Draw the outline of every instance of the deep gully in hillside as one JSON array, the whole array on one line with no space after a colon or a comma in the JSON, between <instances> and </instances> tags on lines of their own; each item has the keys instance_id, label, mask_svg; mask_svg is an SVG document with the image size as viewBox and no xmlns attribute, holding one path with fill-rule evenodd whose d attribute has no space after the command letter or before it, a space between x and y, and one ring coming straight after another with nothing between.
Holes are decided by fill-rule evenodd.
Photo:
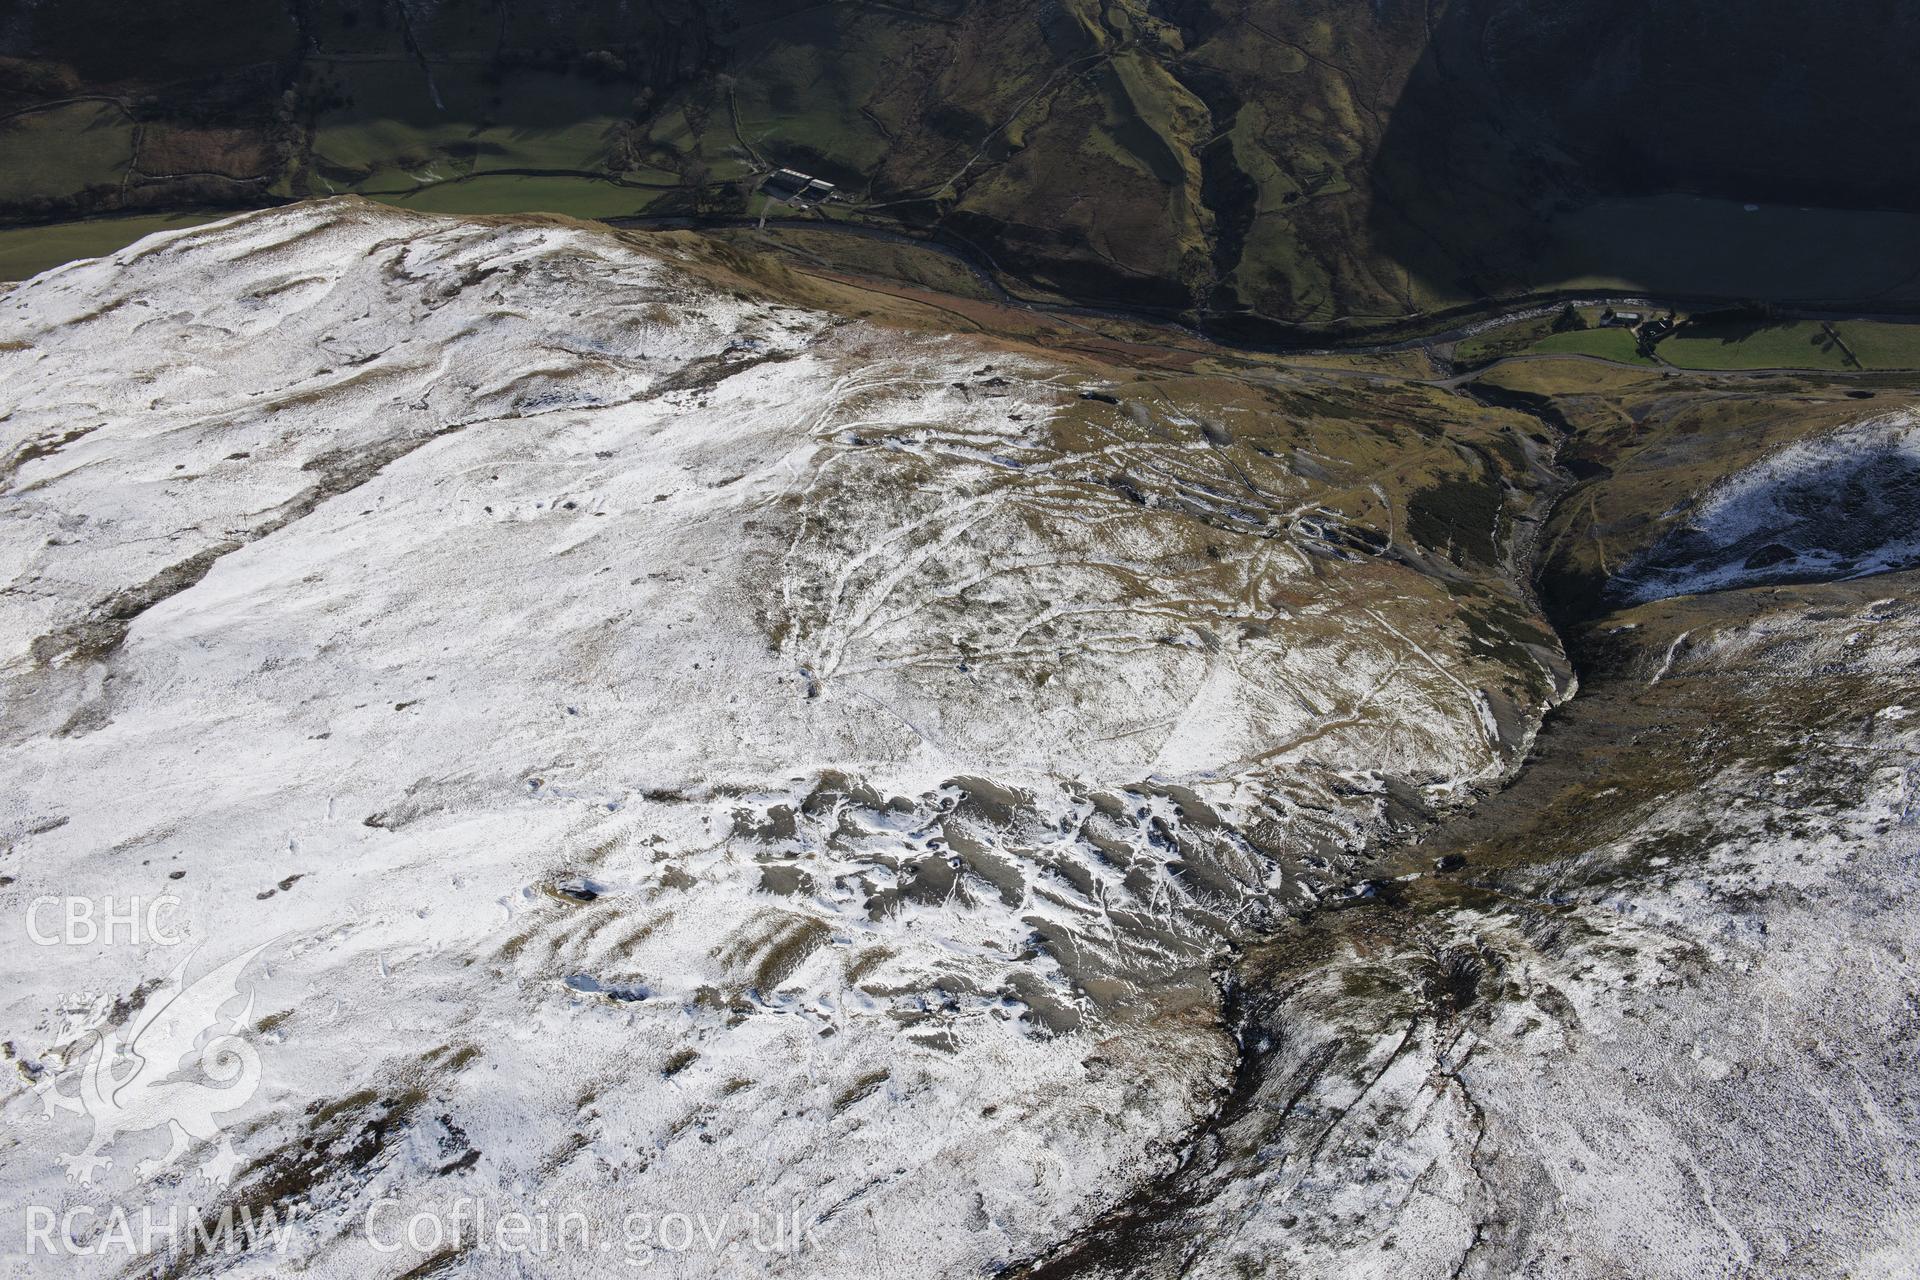
<instances>
[{"instance_id":1,"label":"deep gully in hillside","mask_svg":"<svg viewBox=\"0 0 1920 1280\"><path fill-rule=\"evenodd\" d=\"M1040 1255L1011 1264L997 1273L1009 1280L1063 1280L1112 1272L1142 1274L1152 1257L1178 1245L1176 1222L1205 1202L1212 1189L1207 1180L1234 1154L1229 1133L1258 1105L1271 1061L1284 1041L1284 1012L1289 991L1274 985L1248 963L1248 952L1327 918L1394 898L1393 884L1356 879L1348 896L1327 898L1294 914L1272 937L1229 949L1219 966L1222 1024L1236 1046L1234 1072L1211 1112L1190 1130L1172 1167L1138 1187L1089 1224ZM1554 480L1513 528L1509 548L1511 571L1524 597L1548 624L1574 669L1576 682L1562 701L1544 710L1542 725L1578 695L1583 672L1561 622L1541 610L1536 557L1540 536L1576 479L1556 462L1573 429L1549 400L1463 386L1457 391L1479 403L1524 413L1541 423L1555 442L1555 459L1548 461ZM1484 796L1474 806L1432 820L1422 828L1371 847L1362 861L1376 868L1394 856L1414 863L1423 846L1446 843L1449 831L1465 822L1490 797ZM1492 794L1508 793L1521 783L1538 754L1534 741ZM1453 998L1444 984L1436 995L1443 1001Z\"/></svg>"}]
</instances>

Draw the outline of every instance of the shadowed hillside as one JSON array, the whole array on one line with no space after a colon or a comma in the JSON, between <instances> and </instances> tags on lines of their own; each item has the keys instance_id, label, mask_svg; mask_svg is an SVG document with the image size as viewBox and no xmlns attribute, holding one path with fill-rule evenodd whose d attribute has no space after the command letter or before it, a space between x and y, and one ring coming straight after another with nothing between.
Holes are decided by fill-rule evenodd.
<instances>
[{"instance_id":1,"label":"shadowed hillside","mask_svg":"<svg viewBox=\"0 0 1920 1280\"><path fill-rule=\"evenodd\" d=\"M1732 7L1695 0L1561 5L1537 0L1467 0L1444 7L1423 55L1391 109L1373 163L1372 232L1380 254L1403 265L1436 295L1484 295L1594 280L1672 292L1837 300L1867 297L1902 283L1912 269L1900 247L1912 224L1867 212L1920 209L1913 143L1920 107L1902 91L1920 18L1907 6L1863 0L1811 7L1764 3Z\"/></svg>"},{"instance_id":2,"label":"shadowed hillside","mask_svg":"<svg viewBox=\"0 0 1920 1280\"><path fill-rule=\"evenodd\" d=\"M785 165L837 182L841 197L813 217L935 236L998 271L1009 288L1034 296L1188 316L1224 336L1276 341L1310 333L1376 331L1512 294L1609 287L1691 295L1904 304L1920 271L1915 103L1900 88L1917 17L1887 0L1849 0L1811 10L1766 0L1729 13L1701 1L1317 0L923 0L795 6L764 0L607 6L503 0L166 0L126 15L104 0L48 5L0 3L0 218L18 225L114 213L240 207L345 191L432 212L553 210L584 217L746 218L763 212L758 180Z\"/></svg>"}]
</instances>

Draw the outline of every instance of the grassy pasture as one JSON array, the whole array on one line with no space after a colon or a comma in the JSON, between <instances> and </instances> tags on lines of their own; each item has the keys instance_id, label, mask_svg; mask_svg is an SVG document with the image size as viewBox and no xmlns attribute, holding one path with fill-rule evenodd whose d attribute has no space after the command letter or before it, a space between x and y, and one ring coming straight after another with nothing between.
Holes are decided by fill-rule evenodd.
<instances>
[{"instance_id":1,"label":"grassy pasture","mask_svg":"<svg viewBox=\"0 0 1920 1280\"><path fill-rule=\"evenodd\" d=\"M321 116L313 142L313 185L317 191L387 192L487 171L531 169L607 172L622 166L620 144L629 124L631 87L601 85L579 77L534 70L514 70L490 81L478 65L458 64L435 66L431 86L416 65L393 62L330 63L329 79L351 102Z\"/></svg>"},{"instance_id":2,"label":"grassy pasture","mask_svg":"<svg viewBox=\"0 0 1920 1280\"><path fill-rule=\"evenodd\" d=\"M106 218L19 228L0 228L0 280L22 280L72 260L106 256L152 233L169 230L178 230L214 221L225 215L209 214L170 214Z\"/></svg>"},{"instance_id":3,"label":"grassy pasture","mask_svg":"<svg viewBox=\"0 0 1920 1280\"><path fill-rule=\"evenodd\" d=\"M1810 320L1708 322L1685 324L1657 347L1659 362L1690 370L1725 371L1778 369L1843 372L1920 370L1920 324L1861 320L1834 321L1835 341L1822 322ZM1634 336L1625 329L1599 327L1600 308L1589 308L1582 311L1591 328L1561 333L1552 332L1554 315L1531 317L1477 333L1455 345L1454 360L1460 367L1476 368L1513 355L1588 355L1641 367L1657 363L1639 354Z\"/></svg>"},{"instance_id":4,"label":"grassy pasture","mask_svg":"<svg viewBox=\"0 0 1920 1280\"><path fill-rule=\"evenodd\" d=\"M1903 324L1863 321L1847 321L1835 325L1843 339L1865 368L1872 370L1897 370L1920 369L1920 324Z\"/></svg>"},{"instance_id":5,"label":"grassy pasture","mask_svg":"<svg viewBox=\"0 0 1920 1280\"><path fill-rule=\"evenodd\" d=\"M440 182L410 192L373 194L369 197L393 205L422 212L467 215L551 212L587 220L626 216L642 211L654 193L644 189L624 188L610 182L584 177L552 176L482 175L460 180Z\"/></svg>"},{"instance_id":6,"label":"grassy pasture","mask_svg":"<svg viewBox=\"0 0 1920 1280\"><path fill-rule=\"evenodd\" d=\"M135 129L124 111L113 102L83 101L37 111L0 123L0 200L23 200L41 196L70 196L93 186L118 182L134 160Z\"/></svg>"},{"instance_id":7,"label":"grassy pasture","mask_svg":"<svg viewBox=\"0 0 1920 1280\"><path fill-rule=\"evenodd\" d=\"M1636 338L1625 328L1596 328L1547 335L1531 345L1528 352L1538 354L1570 354L1587 355L1629 364L1651 364L1655 362L1639 354Z\"/></svg>"},{"instance_id":8,"label":"grassy pasture","mask_svg":"<svg viewBox=\"0 0 1920 1280\"><path fill-rule=\"evenodd\" d=\"M1689 369L1755 369L1778 368L1833 370L1899 370L1920 368L1920 325L1848 319L1831 325L1838 341L1817 321L1787 321L1770 324L1727 325L1698 329L1684 328L1660 347L1661 355L1670 363Z\"/></svg>"},{"instance_id":9,"label":"grassy pasture","mask_svg":"<svg viewBox=\"0 0 1920 1280\"><path fill-rule=\"evenodd\" d=\"M1683 368L1706 370L1780 368L1842 370L1854 367L1839 346L1815 322L1793 322L1767 325L1684 327L1660 346L1660 354L1670 363Z\"/></svg>"}]
</instances>

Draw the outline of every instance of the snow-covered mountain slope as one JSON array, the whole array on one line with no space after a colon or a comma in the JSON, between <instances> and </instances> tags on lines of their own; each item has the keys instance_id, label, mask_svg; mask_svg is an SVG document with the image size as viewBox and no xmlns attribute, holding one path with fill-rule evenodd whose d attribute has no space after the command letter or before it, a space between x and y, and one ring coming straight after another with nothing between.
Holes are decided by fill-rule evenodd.
<instances>
[{"instance_id":1,"label":"snow-covered mountain slope","mask_svg":"<svg viewBox=\"0 0 1920 1280\"><path fill-rule=\"evenodd\" d=\"M89 1184L64 1177L88 1130L69 1106L92 1032L124 1026L183 952L151 943L40 946L9 932L0 1032L18 1069L6 1100L0 1201L60 1208L124 1204L272 1206L303 1224L291 1256L199 1257L193 1268L350 1276L393 1264L363 1230L369 1207L440 1208L461 1196L580 1213L624 1257L633 1213L735 1213L702 1248L640 1255L685 1274L733 1274L747 1213L801 1210L819 1244L752 1258L766 1274L954 1275L1036 1252L1167 1163L1231 1064L1211 972L1229 940L1343 885L1346 861L1390 820L1509 771L1566 679L1555 648L1461 551L1473 530L1429 503L1419 550L1383 476L1237 438L1272 412L1116 393L1117 374L1029 348L847 320L689 238L641 241L562 222L452 222L339 200L242 217L49 273L0 296L0 831L9 918L41 898L175 897L198 971L263 946L252 1008L261 1085L224 1123L239 1168L217 1192L194 1173L208 1146L149 1178L134 1167L168 1142L131 1122ZM1498 496L1500 456L1408 421L1340 426L1422 448ZM539 1274L604 1273L604 1254L558 1250ZM1337 493L1382 506L1382 529L1357 532ZM451 1274L498 1274L499 1260L453 1248Z\"/></svg>"},{"instance_id":2,"label":"snow-covered mountain slope","mask_svg":"<svg viewBox=\"0 0 1920 1280\"><path fill-rule=\"evenodd\" d=\"M1732 475L1699 497L1682 524L1623 568L1615 587L1620 596L1635 602L1768 581L1798 581L1867 576L1911 567L1920 561L1920 418L1910 409L1844 427L1783 448Z\"/></svg>"},{"instance_id":3,"label":"snow-covered mountain slope","mask_svg":"<svg viewBox=\"0 0 1920 1280\"><path fill-rule=\"evenodd\" d=\"M1601 623L1608 655L1515 784L1454 825L1442 841L1404 852L1402 895L1366 910L1326 914L1249 952L1238 1016L1254 1062L1187 1166L1023 1276L1144 1278L1249 1274L1312 1277L1911 1277L1920 1251L1920 1170L1912 1157L1920 1120L1919 960L1920 782L1920 574L1731 592L1644 605Z\"/></svg>"}]
</instances>

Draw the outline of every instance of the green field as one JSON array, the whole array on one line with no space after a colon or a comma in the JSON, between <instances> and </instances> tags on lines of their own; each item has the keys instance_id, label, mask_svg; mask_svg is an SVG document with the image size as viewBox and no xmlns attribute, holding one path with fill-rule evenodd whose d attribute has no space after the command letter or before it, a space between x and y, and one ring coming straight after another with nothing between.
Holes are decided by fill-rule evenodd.
<instances>
[{"instance_id":1,"label":"green field","mask_svg":"<svg viewBox=\"0 0 1920 1280\"><path fill-rule=\"evenodd\" d=\"M1658 362L1640 355L1635 337L1627 329L1602 326L1603 308L1582 308L1581 313L1589 328L1559 333L1551 332L1557 315L1536 316L1489 328L1459 341L1452 352L1456 366L1476 369L1515 355L1581 354L1643 367L1661 363L1692 370L1727 370L1894 371L1920 369L1920 323L1849 320L1832 323L1837 342L1822 322L1787 320L1773 322L1741 321L1704 316L1681 327L1657 347Z\"/></svg>"},{"instance_id":2,"label":"green field","mask_svg":"<svg viewBox=\"0 0 1920 1280\"><path fill-rule=\"evenodd\" d=\"M1828 337L1820 324L1812 322L1790 322L1771 325L1697 331L1684 327L1659 347L1662 358L1679 367L1704 370L1777 368L1843 370L1858 367L1848 360L1843 350Z\"/></svg>"},{"instance_id":3,"label":"green field","mask_svg":"<svg viewBox=\"0 0 1920 1280\"><path fill-rule=\"evenodd\" d=\"M72 260L105 256L155 232L181 229L211 222L225 215L209 214L175 214L106 218L22 228L0 228L0 280L21 280Z\"/></svg>"},{"instance_id":4,"label":"green field","mask_svg":"<svg viewBox=\"0 0 1920 1280\"><path fill-rule=\"evenodd\" d=\"M706 138L685 140L705 151L711 164L716 143L722 151L739 143L734 134L734 112L738 115L739 137L762 154L797 160L806 168L828 158L844 177L853 171L869 171L883 164L890 144L882 126L861 111L864 105L882 99L890 88L887 65L834 56L844 45L846 24L857 20L865 38L887 48L900 47L925 34L923 21L876 6L854 19L831 5L814 7L794 6L795 12L780 25L777 39L757 44L753 59L727 94L713 94Z\"/></svg>"},{"instance_id":5,"label":"green field","mask_svg":"<svg viewBox=\"0 0 1920 1280\"><path fill-rule=\"evenodd\" d=\"M524 69L489 79L479 67L452 63L435 68L431 87L410 63L372 61L316 64L331 87L349 103L321 116L313 139L313 185L317 191L384 193L481 172L522 169L610 172L629 170L620 147L630 127L632 86L603 85L578 77ZM651 176L668 182L675 176L656 173Z\"/></svg>"},{"instance_id":6,"label":"green field","mask_svg":"<svg viewBox=\"0 0 1920 1280\"><path fill-rule=\"evenodd\" d=\"M585 177L492 175L438 183L409 192L372 194L370 199L423 212L470 215L540 212L557 213L585 220L629 216L641 211L658 193L647 189L622 187L610 182Z\"/></svg>"},{"instance_id":7,"label":"green field","mask_svg":"<svg viewBox=\"0 0 1920 1280\"><path fill-rule=\"evenodd\" d=\"M380 202L423 212L469 215L551 212L587 220L627 216L643 210L657 192L584 177L534 177L493 175L440 183L409 192L372 196ZM28 227L0 228L0 281L18 281L73 260L106 256L152 233L201 225L227 215L212 212L99 218Z\"/></svg>"},{"instance_id":8,"label":"green field","mask_svg":"<svg viewBox=\"0 0 1920 1280\"><path fill-rule=\"evenodd\" d=\"M1592 356L1624 363L1649 365L1655 362L1639 354L1636 337L1625 328L1609 327L1552 334L1537 341L1528 349L1530 354L1575 354Z\"/></svg>"},{"instance_id":9,"label":"green field","mask_svg":"<svg viewBox=\"0 0 1920 1280\"><path fill-rule=\"evenodd\" d=\"M1831 326L1839 341L1835 342L1821 323L1810 321L1794 321L1715 332L1693 333L1685 329L1660 346L1661 355L1672 364L1691 369L1746 369L1899 370L1920 368L1920 325L1865 321L1841 321Z\"/></svg>"},{"instance_id":10,"label":"green field","mask_svg":"<svg viewBox=\"0 0 1920 1280\"><path fill-rule=\"evenodd\" d=\"M1506 357L1524 353L1551 352L1602 355L1619 359L1616 342L1610 338L1589 339L1583 329L1557 334L1556 325L1561 321L1561 310L1556 310L1489 326L1460 340L1453 349L1452 360L1461 367L1478 367ZM1603 325L1606 307L1584 307L1576 312L1588 331L1598 329ZM1551 338L1571 339L1571 344L1539 345ZM1634 358L1633 342L1627 344L1627 358Z\"/></svg>"},{"instance_id":11,"label":"green field","mask_svg":"<svg viewBox=\"0 0 1920 1280\"><path fill-rule=\"evenodd\" d=\"M124 110L112 102L84 101L25 114L0 124L0 202L40 196L68 196L102 184L117 184L134 159L135 129Z\"/></svg>"},{"instance_id":12,"label":"green field","mask_svg":"<svg viewBox=\"0 0 1920 1280\"><path fill-rule=\"evenodd\" d=\"M1920 324L1901 324L1861 321L1848 321L1835 325L1843 339L1865 368L1871 370L1895 370L1920 369Z\"/></svg>"}]
</instances>

